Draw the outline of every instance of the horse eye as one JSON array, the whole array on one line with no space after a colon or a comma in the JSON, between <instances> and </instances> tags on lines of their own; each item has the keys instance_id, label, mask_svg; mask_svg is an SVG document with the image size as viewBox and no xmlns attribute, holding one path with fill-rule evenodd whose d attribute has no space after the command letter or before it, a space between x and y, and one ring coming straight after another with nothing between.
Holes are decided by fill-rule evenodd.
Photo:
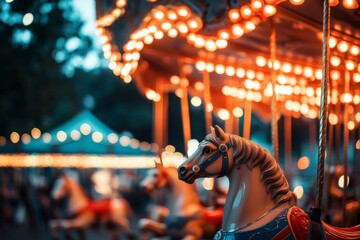
<instances>
[{"instance_id":1,"label":"horse eye","mask_svg":"<svg viewBox=\"0 0 360 240\"><path fill-rule=\"evenodd\" d=\"M211 152L211 149L209 147L205 147L203 150L203 153L208 154L212 153Z\"/></svg>"}]
</instances>

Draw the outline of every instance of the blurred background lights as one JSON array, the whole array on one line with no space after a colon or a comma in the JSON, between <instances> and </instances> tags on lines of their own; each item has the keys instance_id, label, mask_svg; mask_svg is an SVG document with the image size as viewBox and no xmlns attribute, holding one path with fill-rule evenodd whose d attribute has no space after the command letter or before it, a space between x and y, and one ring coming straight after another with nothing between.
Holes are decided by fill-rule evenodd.
<instances>
[{"instance_id":1,"label":"blurred background lights","mask_svg":"<svg viewBox=\"0 0 360 240\"><path fill-rule=\"evenodd\" d=\"M115 133L110 133L107 138L110 143L113 144L117 143L117 142L119 138L118 137Z\"/></svg>"},{"instance_id":2,"label":"blurred background lights","mask_svg":"<svg viewBox=\"0 0 360 240\"><path fill-rule=\"evenodd\" d=\"M5 137L4 136L0 136L0 146L5 146L6 142L7 142Z\"/></svg>"},{"instance_id":3,"label":"blurred background lights","mask_svg":"<svg viewBox=\"0 0 360 240\"><path fill-rule=\"evenodd\" d=\"M72 130L70 133L71 140L72 138L74 141L78 141L79 140L81 136L80 132L76 130Z\"/></svg>"},{"instance_id":4,"label":"blurred background lights","mask_svg":"<svg viewBox=\"0 0 360 240\"><path fill-rule=\"evenodd\" d=\"M122 136L121 138L120 136L119 143L123 146L128 146L130 143L130 138L127 136Z\"/></svg>"},{"instance_id":5,"label":"blurred background lights","mask_svg":"<svg viewBox=\"0 0 360 240\"><path fill-rule=\"evenodd\" d=\"M22 23L23 21L23 25L27 26L33 23L34 18L33 14L30 13L26 13L23 18Z\"/></svg>"},{"instance_id":6,"label":"blurred background lights","mask_svg":"<svg viewBox=\"0 0 360 240\"><path fill-rule=\"evenodd\" d=\"M30 143L31 139L31 136L28 134L26 133L22 135L21 138L22 142L25 144L26 144Z\"/></svg>"},{"instance_id":7,"label":"blurred background lights","mask_svg":"<svg viewBox=\"0 0 360 240\"><path fill-rule=\"evenodd\" d=\"M190 139L187 144L188 146L188 148L187 155L190 156L195 152L199 145L199 141L196 139Z\"/></svg>"},{"instance_id":8,"label":"blurred background lights","mask_svg":"<svg viewBox=\"0 0 360 240\"><path fill-rule=\"evenodd\" d=\"M303 170L307 169L309 167L310 161L308 157L304 156L300 158L299 159L297 163L298 169Z\"/></svg>"},{"instance_id":9,"label":"blurred background lights","mask_svg":"<svg viewBox=\"0 0 360 240\"><path fill-rule=\"evenodd\" d=\"M85 123L84 123L80 126L80 130L83 135L87 135L90 134L91 130L91 126L89 124Z\"/></svg>"},{"instance_id":10,"label":"blurred background lights","mask_svg":"<svg viewBox=\"0 0 360 240\"><path fill-rule=\"evenodd\" d=\"M300 199L303 197L304 191L303 187L301 186L296 186L293 191L294 191L294 192L299 200Z\"/></svg>"},{"instance_id":11,"label":"blurred background lights","mask_svg":"<svg viewBox=\"0 0 360 240\"><path fill-rule=\"evenodd\" d=\"M229 114L228 110L224 109L220 109L218 112L218 117L223 120L225 121L226 120L230 119L230 112Z\"/></svg>"},{"instance_id":12,"label":"blurred background lights","mask_svg":"<svg viewBox=\"0 0 360 240\"><path fill-rule=\"evenodd\" d=\"M345 187L344 186L344 179L345 181L344 176L343 174L338 180L338 186L341 188ZM350 179L348 175L347 178L347 185L345 186L348 186L350 181Z\"/></svg>"},{"instance_id":13,"label":"blurred background lights","mask_svg":"<svg viewBox=\"0 0 360 240\"><path fill-rule=\"evenodd\" d=\"M212 190L214 186L214 178L205 178L202 183L203 188L207 190Z\"/></svg>"},{"instance_id":14,"label":"blurred background lights","mask_svg":"<svg viewBox=\"0 0 360 240\"><path fill-rule=\"evenodd\" d=\"M102 141L103 140L103 136L102 133L98 132L100 131L96 131L92 134L92 138L94 142L98 143Z\"/></svg>"},{"instance_id":15,"label":"blurred background lights","mask_svg":"<svg viewBox=\"0 0 360 240\"><path fill-rule=\"evenodd\" d=\"M62 131L58 131L57 136L56 134L58 141L63 142L67 139L67 135L64 131L60 130Z\"/></svg>"},{"instance_id":16,"label":"blurred background lights","mask_svg":"<svg viewBox=\"0 0 360 240\"><path fill-rule=\"evenodd\" d=\"M165 151L169 153L174 153L176 149L175 148L173 145L168 145L165 147Z\"/></svg>"},{"instance_id":17,"label":"blurred background lights","mask_svg":"<svg viewBox=\"0 0 360 240\"><path fill-rule=\"evenodd\" d=\"M239 118L243 116L243 112L244 113L242 108L238 107L235 107L233 110L233 114L234 116Z\"/></svg>"},{"instance_id":18,"label":"blurred background lights","mask_svg":"<svg viewBox=\"0 0 360 240\"><path fill-rule=\"evenodd\" d=\"M20 138L20 135L16 132L12 132L10 135L10 140L14 143L15 143L19 142Z\"/></svg>"},{"instance_id":19,"label":"blurred background lights","mask_svg":"<svg viewBox=\"0 0 360 240\"><path fill-rule=\"evenodd\" d=\"M51 134L50 134L46 132L47 133L42 134L42 139L44 142L45 143L49 143L51 140L52 139Z\"/></svg>"},{"instance_id":20,"label":"blurred background lights","mask_svg":"<svg viewBox=\"0 0 360 240\"><path fill-rule=\"evenodd\" d=\"M37 128L33 128L31 131L31 135L34 139L38 139L41 135L41 131Z\"/></svg>"},{"instance_id":21,"label":"blurred background lights","mask_svg":"<svg viewBox=\"0 0 360 240\"><path fill-rule=\"evenodd\" d=\"M195 96L191 98L191 104L195 107L199 107L201 105L202 101L200 97Z\"/></svg>"}]
</instances>

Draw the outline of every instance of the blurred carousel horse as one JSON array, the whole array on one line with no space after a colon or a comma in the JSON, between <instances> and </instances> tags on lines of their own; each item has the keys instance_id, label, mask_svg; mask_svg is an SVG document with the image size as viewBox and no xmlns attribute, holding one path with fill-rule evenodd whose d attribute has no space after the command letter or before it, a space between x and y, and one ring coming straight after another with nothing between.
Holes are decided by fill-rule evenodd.
<instances>
[{"instance_id":1,"label":"blurred carousel horse","mask_svg":"<svg viewBox=\"0 0 360 240\"><path fill-rule=\"evenodd\" d=\"M200 144L197 150L182 164L178 168L178 174L180 179L188 183L193 183L195 179L202 177L215 177L228 176L230 184L223 215L222 229L217 232L213 239L294 239L326 239L330 240L341 239L360 239L360 225L348 228L338 228L320 221L320 225L310 220L308 214L296 206L296 197L289 189L288 183L278 164L268 151L248 140L235 135L226 134L219 126L215 126Z\"/></svg>"},{"instance_id":2,"label":"blurred carousel horse","mask_svg":"<svg viewBox=\"0 0 360 240\"><path fill-rule=\"evenodd\" d=\"M53 238L58 239L59 237L59 229L69 230L71 229L78 230L82 230L95 225L104 225L109 229L110 233L111 239L118 239L118 227L128 239L134 239L134 235L131 230L129 222L132 211L126 200L118 198L99 200L94 201L88 198L84 192L80 184L72 177L65 174L56 180L54 187L51 193L52 198L57 201L67 197L68 203L67 201L68 206L67 213L69 215L67 219L58 219L50 220L49 224L50 226ZM85 235L84 233L79 236L85 239Z\"/></svg>"},{"instance_id":3,"label":"blurred carousel horse","mask_svg":"<svg viewBox=\"0 0 360 240\"><path fill-rule=\"evenodd\" d=\"M343 209L344 193L343 189L339 187L340 178L344 179L344 169L342 165L335 165L330 170L328 191L327 194L327 199L326 220L332 224L338 226L344 226L349 227L358 224L360 221L360 201L356 199L355 194L350 191L350 186L348 186L347 191L345 206L346 215L346 219L343 221Z\"/></svg>"},{"instance_id":4,"label":"blurred carousel horse","mask_svg":"<svg viewBox=\"0 0 360 240\"><path fill-rule=\"evenodd\" d=\"M141 232L142 239L149 239L151 233L158 237L169 237L172 239L199 239L212 236L221 225L222 207L215 209L209 209L204 207L200 202L200 198L193 185L187 184L179 180L177 176L177 172L176 168L170 167L166 168L161 165L156 163L156 168L148 170L146 177L141 181L140 185L148 193L163 191L161 195L165 196L165 202L163 206L151 205L152 212L149 214L153 217L147 218L139 219L139 228Z\"/></svg>"}]
</instances>

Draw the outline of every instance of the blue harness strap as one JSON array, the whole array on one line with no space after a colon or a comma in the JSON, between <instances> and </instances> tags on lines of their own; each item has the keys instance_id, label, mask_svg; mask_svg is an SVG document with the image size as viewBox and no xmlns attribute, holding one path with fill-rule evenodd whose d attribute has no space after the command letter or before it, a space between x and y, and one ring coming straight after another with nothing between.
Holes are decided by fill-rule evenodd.
<instances>
[{"instance_id":1,"label":"blue harness strap","mask_svg":"<svg viewBox=\"0 0 360 240\"><path fill-rule=\"evenodd\" d=\"M222 168L220 174L216 177L221 177L225 176L226 172L227 172L229 163L228 162L228 154L227 152L230 147L231 147L231 143L229 142L228 142L224 144L220 144L218 147L218 151L211 156L210 158L199 165L200 171L202 171L204 170L221 156L222 156Z\"/></svg>"}]
</instances>

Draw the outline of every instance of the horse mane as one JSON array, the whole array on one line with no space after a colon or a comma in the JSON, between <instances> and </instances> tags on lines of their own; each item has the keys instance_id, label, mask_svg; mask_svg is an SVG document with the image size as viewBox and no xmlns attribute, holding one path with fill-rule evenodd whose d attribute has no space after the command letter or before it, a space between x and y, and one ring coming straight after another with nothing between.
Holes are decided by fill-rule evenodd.
<instances>
[{"instance_id":1,"label":"horse mane","mask_svg":"<svg viewBox=\"0 0 360 240\"><path fill-rule=\"evenodd\" d=\"M234 161L236 161L234 165L239 169L241 164L245 164L251 170L255 167L259 166L260 170L260 180L264 185L267 193L271 195L272 200L274 201L276 205L279 205L286 202L290 202L292 204L296 204L296 197L294 193L290 190L288 182L281 169L279 165L272 155L267 150L260 146L246 139L236 135L229 135L231 143L234 149L233 156ZM215 141L218 142L213 135L211 138ZM210 133L209 137L212 135Z\"/></svg>"}]
</instances>

